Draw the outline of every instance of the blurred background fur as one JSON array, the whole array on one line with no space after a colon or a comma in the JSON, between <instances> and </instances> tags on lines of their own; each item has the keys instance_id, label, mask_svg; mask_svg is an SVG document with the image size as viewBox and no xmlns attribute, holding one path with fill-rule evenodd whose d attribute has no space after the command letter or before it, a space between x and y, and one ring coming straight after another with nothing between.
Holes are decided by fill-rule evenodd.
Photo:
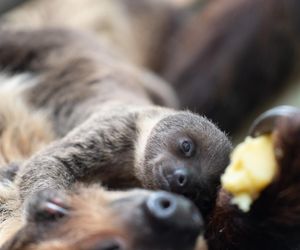
<instances>
[{"instance_id":1,"label":"blurred background fur","mask_svg":"<svg viewBox=\"0 0 300 250\"><path fill-rule=\"evenodd\" d=\"M100 39L97 39L122 60L150 69L165 79L175 88L182 108L188 108L210 118L231 136L237 136L242 129L247 127L252 118L263 110L276 104L300 104L300 87L298 83L300 17L299 19L300 4L298 0L173 0L29 0L16 0L12 1L2 0L0 23L1 27L34 29L44 27L65 27L92 32Z\"/></svg>"}]
</instances>

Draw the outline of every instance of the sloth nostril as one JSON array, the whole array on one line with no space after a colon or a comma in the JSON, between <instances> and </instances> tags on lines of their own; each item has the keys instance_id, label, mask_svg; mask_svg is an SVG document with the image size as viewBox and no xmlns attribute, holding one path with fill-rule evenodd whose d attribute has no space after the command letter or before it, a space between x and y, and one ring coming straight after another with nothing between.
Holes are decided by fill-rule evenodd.
<instances>
[{"instance_id":1,"label":"sloth nostril","mask_svg":"<svg viewBox=\"0 0 300 250\"><path fill-rule=\"evenodd\" d=\"M173 178L175 182L174 183L177 187L181 188L186 186L187 184L188 178L188 174L186 170L187 169L179 169L174 172L174 176Z\"/></svg>"},{"instance_id":2,"label":"sloth nostril","mask_svg":"<svg viewBox=\"0 0 300 250\"><path fill-rule=\"evenodd\" d=\"M179 175L178 178L178 183L181 187L182 186L185 184L186 180L186 176L182 175Z\"/></svg>"},{"instance_id":3,"label":"sloth nostril","mask_svg":"<svg viewBox=\"0 0 300 250\"><path fill-rule=\"evenodd\" d=\"M190 182L189 179L190 178L188 170L186 168L182 167L174 170L172 170L166 175L166 179L167 179L169 185L170 191L180 193L184 191L188 186L189 182Z\"/></svg>"}]
</instances>

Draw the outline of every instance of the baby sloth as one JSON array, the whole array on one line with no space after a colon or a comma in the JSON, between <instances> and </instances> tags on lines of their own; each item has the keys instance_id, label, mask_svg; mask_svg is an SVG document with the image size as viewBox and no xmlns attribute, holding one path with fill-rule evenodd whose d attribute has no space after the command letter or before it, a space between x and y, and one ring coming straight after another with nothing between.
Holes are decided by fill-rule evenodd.
<instances>
[{"instance_id":1,"label":"baby sloth","mask_svg":"<svg viewBox=\"0 0 300 250\"><path fill-rule=\"evenodd\" d=\"M7 241L1 249L6 250L138 250L186 250L205 249L203 240L197 237L203 232L203 220L196 207L188 200L180 196L161 191L155 192L136 190L125 192L108 192L95 185L90 187L78 187L71 192L63 193L52 190L46 190L36 193L27 204L26 211L26 220L22 228Z\"/></svg>"},{"instance_id":2,"label":"baby sloth","mask_svg":"<svg viewBox=\"0 0 300 250\"><path fill-rule=\"evenodd\" d=\"M2 80L0 86L9 86L11 90L18 93L18 98L22 98L27 107L32 113L41 112L45 114L45 121L53 127L44 133L54 134L55 141L36 154L22 166L15 179L21 191L21 198L25 199L39 190L47 188L56 189L67 189L77 181L89 183L100 182L109 188L119 188L141 187L154 190L161 189L182 194L192 199L205 215L215 198L220 176L228 162L228 156L231 149L231 145L225 134L203 116L186 111L178 111L171 108L176 106L176 98L167 84L145 70L138 69L123 61L93 40L90 36L65 30L9 31L1 30L0 35L0 69L2 69Z\"/></svg>"}]
</instances>

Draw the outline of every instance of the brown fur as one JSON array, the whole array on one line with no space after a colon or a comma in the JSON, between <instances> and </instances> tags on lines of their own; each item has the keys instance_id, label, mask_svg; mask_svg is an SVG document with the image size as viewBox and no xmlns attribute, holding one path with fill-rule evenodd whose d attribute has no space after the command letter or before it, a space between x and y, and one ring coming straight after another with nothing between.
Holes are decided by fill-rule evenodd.
<instances>
[{"instance_id":1,"label":"brown fur","mask_svg":"<svg viewBox=\"0 0 300 250\"><path fill-rule=\"evenodd\" d=\"M208 2L205 6L192 12L181 22L171 38L171 42L166 42L168 51L164 68L162 73L168 81L172 83L178 94L182 106L206 115L219 124L222 129L233 132L254 108L260 105L273 96L294 77L297 72L299 61L299 16L296 10L299 10L299 1L295 0L282 1L272 0L261 1L257 0L217 0Z\"/></svg>"},{"instance_id":2,"label":"brown fur","mask_svg":"<svg viewBox=\"0 0 300 250\"><path fill-rule=\"evenodd\" d=\"M145 207L145 202L153 192L138 190L126 192L108 192L102 189L98 186L88 188L78 187L66 194L47 191L38 194L36 198L28 203L27 219L25 223L19 230L1 249L6 250L46 250L50 249L65 250L71 249L73 250L100 249L111 242L117 245L117 249L132 250L137 249L142 250L155 249L190 250L195 249L196 241L196 237L190 237L188 241L184 238L189 237L188 232L183 232L182 240L178 241L186 242L183 248L173 243L178 233L176 227L170 228L166 239L157 229L156 221L151 221L151 217L148 217ZM68 213L61 217L42 217L47 215L48 211L43 208L48 202L54 202L68 211ZM203 239L199 238L196 249L199 250L204 250Z\"/></svg>"},{"instance_id":3,"label":"brown fur","mask_svg":"<svg viewBox=\"0 0 300 250\"><path fill-rule=\"evenodd\" d=\"M220 174L227 163L230 144L225 135L206 119L186 111L182 112L156 106L157 105L176 106L176 100L173 93L164 82L147 72L129 65L105 47L101 47L91 37L66 30L10 31L2 30L0 42L0 66L8 74L30 73L34 84L27 87L22 96L30 110L41 111L52 126L54 137L62 138L28 160L18 173L17 182L21 190L21 199L28 201L39 191L47 188L68 189L75 181L94 182L100 181L111 188L125 188L136 186L157 189L161 188L181 193L192 198L203 211L208 211L208 206L215 197ZM187 165L195 172L189 174L198 177L191 181L187 191L175 190L153 181L163 161L164 168L185 167L185 160L179 148L179 141L188 137L193 140L197 151ZM18 198L15 193L13 204L8 203L2 209L8 215L15 215L9 220L3 220L3 230L8 236L11 229L15 230L20 218L16 210L21 209ZM137 154L139 149L145 154ZM179 140L173 140L180 134ZM153 146L148 145L149 138ZM16 240L23 238L17 235ZM155 150L162 146L163 150ZM156 133L162 133L161 137Z\"/></svg>"},{"instance_id":4,"label":"brown fur","mask_svg":"<svg viewBox=\"0 0 300 250\"><path fill-rule=\"evenodd\" d=\"M173 106L176 100L171 89L162 81L148 72L126 64L115 57L106 48L99 46L91 36L64 30L42 30L38 31L2 31L0 43L0 67L4 67L11 75L30 71L32 80L35 84L29 85L24 93L24 98L33 109L45 112L54 130L55 136L61 138L26 162L17 176L17 182L20 186L22 200L26 198L38 190L46 188L67 188L73 183L78 180L90 183L99 181L110 188L118 188L141 187L153 189L163 189L186 195L194 200L204 213L209 210L211 202L215 198L219 177L228 162L228 156L231 146L227 138L218 128L205 118L187 111L177 111L160 105ZM178 188L177 171L185 171L186 187ZM190 140L192 152L190 156L185 156L181 148L181 143Z\"/></svg>"},{"instance_id":5,"label":"brown fur","mask_svg":"<svg viewBox=\"0 0 300 250\"><path fill-rule=\"evenodd\" d=\"M179 96L181 106L205 115L217 123L223 129L229 132L233 132L237 130L244 118L271 96L278 94L282 87L294 79L299 63L299 22L296 10L299 8L297 0L292 0L281 2L275 0L259 1L244 0L214 1L198 0L194 1L158 0L69 0L63 1L31 0L4 16L1 23L5 27L33 28L56 27L64 27L92 31L99 37L98 41L116 52L119 56L137 64L142 65L155 70L165 77L175 88Z\"/></svg>"},{"instance_id":6,"label":"brown fur","mask_svg":"<svg viewBox=\"0 0 300 250\"><path fill-rule=\"evenodd\" d=\"M216 207L212 214L206 235L208 241L209 249L235 249L239 250L256 249L277 249L283 250L298 249L300 245L299 239L300 225L300 213L299 192L300 188L299 184L300 148L299 140L300 136L300 113L295 116L282 119L277 125L275 131L275 152L279 168L279 172L277 178L263 191L258 199L253 204L249 213L243 213L234 206L230 204L230 196L223 191L220 192Z\"/></svg>"}]
</instances>

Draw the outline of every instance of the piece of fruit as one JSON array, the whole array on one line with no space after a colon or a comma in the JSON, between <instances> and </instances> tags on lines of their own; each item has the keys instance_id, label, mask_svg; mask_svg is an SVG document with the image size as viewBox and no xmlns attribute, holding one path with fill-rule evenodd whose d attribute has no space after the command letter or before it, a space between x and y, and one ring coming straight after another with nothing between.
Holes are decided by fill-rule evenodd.
<instances>
[{"instance_id":1,"label":"piece of fruit","mask_svg":"<svg viewBox=\"0 0 300 250\"><path fill-rule=\"evenodd\" d=\"M245 212L249 211L252 202L259 196L260 192L270 184L274 178L277 172L277 165L274 153L272 135L264 135L256 138L247 137L245 141L236 147L231 156L231 162L230 164L221 178L222 185L224 189L233 194L234 198L232 199L232 203L237 205L241 210Z\"/></svg>"}]
</instances>

